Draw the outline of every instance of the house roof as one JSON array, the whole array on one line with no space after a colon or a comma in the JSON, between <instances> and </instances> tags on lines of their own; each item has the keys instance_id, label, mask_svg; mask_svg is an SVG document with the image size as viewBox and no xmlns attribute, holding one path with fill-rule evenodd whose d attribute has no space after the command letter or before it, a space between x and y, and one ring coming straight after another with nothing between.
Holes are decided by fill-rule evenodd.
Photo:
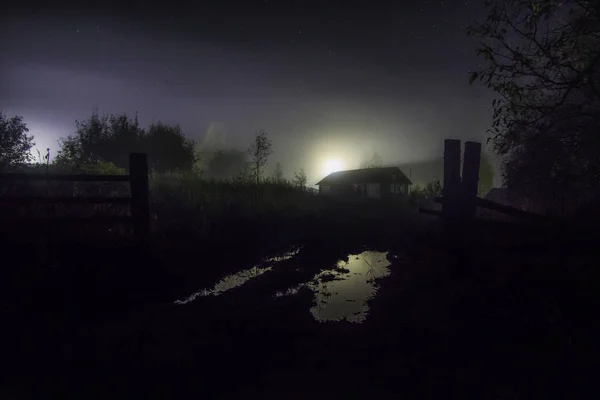
<instances>
[{"instance_id":1,"label":"house roof","mask_svg":"<svg viewBox=\"0 0 600 400\"><path fill-rule=\"evenodd\" d=\"M381 168L371 168L340 171L331 173L316 184L319 185L326 185L337 184L346 185L362 183L397 183L412 184L409 178L397 167L385 167ZM392 179L394 174L396 176L396 180Z\"/></svg>"}]
</instances>

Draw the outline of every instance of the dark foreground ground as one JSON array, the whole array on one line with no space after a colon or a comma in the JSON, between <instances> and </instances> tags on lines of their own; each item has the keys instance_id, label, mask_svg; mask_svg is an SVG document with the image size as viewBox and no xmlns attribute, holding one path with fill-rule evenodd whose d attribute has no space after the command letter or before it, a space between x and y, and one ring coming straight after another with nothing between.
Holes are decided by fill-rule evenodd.
<instances>
[{"instance_id":1,"label":"dark foreground ground","mask_svg":"<svg viewBox=\"0 0 600 400\"><path fill-rule=\"evenodd\" d=\"M513 226L481 226L463 242L449 244L433 219L412 216L357 226L324 226L300 236L271 232L284 240L276 240L259 252L241 243L210 247L164 249L155 244L144 249L123 245L55 244L51 252L38 245L3 242L2 323L0 348L4 365L2 398L108 398L136 397L182 398L192 395L209 398L234 397L398 398L401 394L420 398L596 398L600 391L596 383L600 305L598 259L593 236L559 229L529 229ZM391 275L378 281L379 293L371 300L369 316L362 324L343 322L316 322L309 311L314 300L311 291L301 290L297 295L273 299L273 293L309 280L319 270L330 268L338 260L366 249L389 252ZM283 251L291 244L304 245L295 257L278 263L272 270L218 297L202 297L182 306L173 303L203 287L208 287L224 275L252 266L261 257ZM45 265L31 261L39 258L53 260Z\"/></svg>"}]
</instances>

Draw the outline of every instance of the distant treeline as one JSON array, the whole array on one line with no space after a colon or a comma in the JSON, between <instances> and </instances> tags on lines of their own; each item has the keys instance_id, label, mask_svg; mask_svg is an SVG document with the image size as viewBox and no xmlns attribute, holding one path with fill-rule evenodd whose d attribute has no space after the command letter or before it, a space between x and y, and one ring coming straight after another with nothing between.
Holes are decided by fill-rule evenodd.
<instances>
[{"instance_id":1,"label":"distant treeline","mask_svg":"<svg viewBox=\"0 0 600 400\"><path fill-rule=\"evenodd\" d=\"M37 165L46 165L54 171L71 172L126 173L128 168L128 156L134 152L148 153L150 171L157 173L174 172L183 173L192 172L205 179L228 180L242 180L251 179L256 183L266 180L284 183L283 167L278 162L270 175L265 170L271 151L271 142L266 132L258 131L246 150L227 148L221 142L217 147L212 143L199 144L186 137L179 125L156 122L145 128L140 125L137 116L132 117L125 114L110 114L100 115L95 110L89 118L75 121L75 133L59 139L59 150L49 164L49 155L38 154L37 160L31 155L31 150L35 144L21 116L9 118L0 113L0 126L2 133L2 145L0 149L0 167L15 169L32 162L37 161ZM306 176L302 169L294 173L291 184L304 187L306 183Z\"/></svg>"}]
</instances>

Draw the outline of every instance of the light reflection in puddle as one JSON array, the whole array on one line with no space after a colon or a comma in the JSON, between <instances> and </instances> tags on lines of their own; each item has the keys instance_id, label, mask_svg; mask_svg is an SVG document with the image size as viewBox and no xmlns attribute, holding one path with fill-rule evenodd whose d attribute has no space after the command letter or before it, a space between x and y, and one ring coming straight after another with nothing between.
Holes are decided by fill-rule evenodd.
<instances>
[{"instance_id":1,"label":"light reflection in puddle","mask_svg":"<svg viewBox=\"0 0 600 400\"><path fill-rule=\"evenodd\" d=\"M310 310L315 319L319 321L337 321L344 320L350 322L361 322L366 318L368 311L367 301L375 295L377 290L375 279L390 275L389 267L390 263L387 259L388 252L380 252L366 251L360 254L348 256L348 262L339 261L334 269L324 271L316 275L310 283L289 289L285 292L279 292L274 295L280 297L296 294L302 286L306 286L314 292L316 303Z\"/></svg>"},{"instance_id":2,"label":"light reflection in puddle","mask_svg":"<svg viewBox=\"0 0 600 400\"><path fill-rule=\"evenodd\" d=\"M229 275L220 280L212 289L203 289L194 293L184 300L176 300L175 303L180 305L188 303L199 297L210 296L218 296L233 288L241 286L250 280L259 276L271 270L275 264L291 259L300 252L300 247L294 247L291 251L287 252L282 255L278 255L270 257L264 259L263 263L246 270L241 271L235 274Z\"/></svg>"}]
</instances>

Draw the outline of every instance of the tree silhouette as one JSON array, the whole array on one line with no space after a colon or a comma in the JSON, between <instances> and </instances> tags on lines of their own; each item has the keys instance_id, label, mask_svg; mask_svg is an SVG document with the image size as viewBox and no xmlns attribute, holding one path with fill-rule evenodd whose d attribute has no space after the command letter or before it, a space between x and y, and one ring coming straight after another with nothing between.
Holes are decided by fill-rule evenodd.
<instances>
[{"instance_id":1,"label":"tree silhouette","mask_svg":"<svg viewBox=\"0 0 600 400\"><path fill-rule=\"evenodd\" d=\"M101 162L111 162L121 168L127 168L129 153L142 150L141 140L144 132L139 126L137 118L132 120L126 114L116 115L100 115L95 111L88 119L81 121L77 120L75 133L59 140L60 148L54 161L58 164L83 165Z\"/></svg>"},{"instance_id":2,"label":"tree silhouette","mask_svg":"<svg viewBox=\"0 0 600 400\"><path fill-rule=\"evenodd\" d=\"M131 119L126 114L101 116L96 111L86 120L76 122L76 130L74 134L60 140L60 148L55 160L56 164L83 165L104 162L114 163L117 167L127 169L129 164L129 155L133 152L147 152L149 156L150 167L159 172L178 169L183 170L188 170L192 168L195 160L194 145L193 141L186 139L178 125L172 126L158 122L150 126L147 132L140 127L137 117Z\"/></svg>"},{"instance_id":3,"label":"tree silhouette","mask_svg":"<svg viewBox=\"0 0 600 400\"><path fill-rule=\"evenodd\" d=\"M292 184L297 187L300 188L304 189L306 187L307 181L307 177L304 171L304 169L301 169L297 172L295 172L294 177Z\"/></svg>"},{"instance_id":4,"label":"tree silhouette","mask_svg":"<svg viewBox=\"0 0 600 400\"><path fill-rule=\"evenodd\" d=\"M262 131L258 131L251 145L248 150L248 154L251 156L252 172L253 177L257 185L259 184L262 171L268 160L269 155L272 153L271 147L272 145L266 132Z\"/></svg>"},{"instance_id":5,"label":"tree silhouette","mask_svg":"<svg viewBox=\"0 0 600 400\"><path fill-rule=\"evenodd\" d=\"M580 0L569 0L558 2L551 0L536 1L508 0L509 1L487 1L488 13L485 21L470 27L469 34L481 40L478 53L486 61L481 69L471 73L470 81L481 80L499 96L493 102L493 124L489 131L494 150L506 156L503 165L505 184L518 190L542 192L548 184L567 184L562 190L590 189L600 177L600 161L597 156L600 146L600 138L597 133L600 126L600 35L600 3ZM534 157L543 164L534 164L523 158Z\"/></svg>"},{"instance_id":6,"label":"tree silhouette","mask_svg":"<svg viewBox=\"0 0 600 400\"><path fill-rule=\"evenodd\" d=\"M563 195L560 193L570 194L568 190L569 182L557 167L556 161L557 156L567 157L566 150L558 141L550 140L541 140L537 142L528 142L511 153L509 159L504 162L504 175L505 185L509 188L516 189L519 195L540 202L542 197L541 205L544 209L538 211L557 211L557 206L562 209Z\"/></svg>"},{"instance_id":7,"label":"tree silhouette","mask_svg":"<svg viewBox=\"0 0 600 400\"><path fill-rule=\"evenodd\" d=\"M34 137L27 135L29 131L21 116L14 116L10 118L0 111L0 172L8 167L19 165L32 161L33 157L30 151L35 144L33 141Z\"/></svg>"},{"instance_id":8,"label":"tree silhouette","mask_svg":"<svg viewBox=\"0 0 600 400\"><path fill-rule=\"evenodd\" d=\"M184 136L179 125L168 125L158 122L149 126L146 136L141 137L143 143L142 147L147 151L151 168L158 172L177 170L187 171L192 169L196 159L194 150L195 144Z\"/></svg>"}]
</instances>

